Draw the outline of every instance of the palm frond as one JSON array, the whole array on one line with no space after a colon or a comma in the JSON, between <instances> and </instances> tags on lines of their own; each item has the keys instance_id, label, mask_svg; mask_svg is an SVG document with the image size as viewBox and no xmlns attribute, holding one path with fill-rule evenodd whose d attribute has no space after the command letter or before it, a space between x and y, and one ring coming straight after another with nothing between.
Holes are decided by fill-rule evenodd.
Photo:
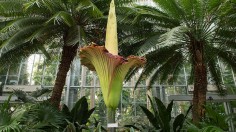
<instances>
[{"instance_id":1,"label":"palm frond","mask_svg":"<svg viewBox=\"0 0 236 132\"><path fill-rule=\"evenodd\" d=\"M24 58L28 57L30 54L34 53L39 50L39 47L37 43L26 43L22 45L14 48L15 49L12 49L6 52L1 54L0 59L0 66L1 64L0 70L2 70L6 68L10 65L14 65L18 63Z\"/></svg>"},{"instance_id":2,"label":"palm frond","mask_svg":"<svg viewBox=\"0 0 236 132\"><path fill-rule=\"evenodd\" d=\"M221 74L219 65L216 63L218 61L211 59L208 63L208 65L209 71L214 81L214 82L218 89L218 92L223 95L227 93L226 92L224 88L223 87L222 77Z\"/></svg>"},{"instance_id":3,"label":"palm frond","mask_svg":"<svg viewBox=\"0 0 236 132\"><path fill-rule=\"evenodd\" d=\"M159 70L162 66L164 68L163 64L164 65L171 65L170 62L170 60L175 60L169 58L173 58L174 55L175 57L176 51L177 49L181 48L181 45L174 45L167 47L163 47L159 48L156 50L151 52L146 55L147 62L143 69L143 70L138 80L137 79L136 87L143 79L147 79L150 76L156 76L155 80L160 73ZM171 73L171 71L169 68L171 75L173 72ZM153 77L153 81L154 83L154 79ZM174 63L176 61L173 61L173 62ZM178 66L177 64L176 66ZM157 73L158 75L156 75ZM163 78L165 78L164 76ZM168 61L169 60L169 63ZM151 86L151 83L150 84Z\"/></svg>"},{"instance_id":4,"label":"palm frond","mask_svg":"<svg viewBox=\"0 0 236 132\"><path fill-rule=\"evenodd\" d=\"M185 35L184 33L188 30L187 28L182 26L178 26L163 34L159 37L157 34L157 36L149 37L151 38L147 40L141 48L139 52L142 53L142 52L146 52L152 48L164 47L166 46L180 44L186 44ZM158 37L160 38L157 38Z\"/></svg>"},{"instance_id":5,"label":"palm frond","mask_svg":"<svg viewBox=\"0 0 236 132\"><path fill-rule=\"evenodd\" d=\"M147 21L147 22L154 23L161 27L171 27L171 26L173 27L179 25L179 22L163 13L164 12L159 11L157 7L143 6L137 6L136 13L137 14L133 21L133 24L138 22Z\"/></svg>"},{"instance_id":6,"label":"palm frond","mask_svg":"<svg viewBox=\"0 0 236 132\"><path fill-rule=\"evenodd\" d=\"M234 52L235 51L229 51L225 49L222 49L212 48L212 51L218 54L219 59L221 60L230 66L231 66L234 71L235 73L236 71L236 59L235 61L236 56Z\"/></svg>"}]
</instances>

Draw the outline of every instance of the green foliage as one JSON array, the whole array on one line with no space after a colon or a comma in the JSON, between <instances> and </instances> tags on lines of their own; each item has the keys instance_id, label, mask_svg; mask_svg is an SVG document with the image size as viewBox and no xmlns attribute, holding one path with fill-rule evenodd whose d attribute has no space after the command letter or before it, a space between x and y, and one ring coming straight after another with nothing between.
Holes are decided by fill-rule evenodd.
<instances>
[{"instance_id":1,"label":"green foliage","mask_svg":"<svg viewBox=\"0 0 236 132\"><path fill-rule=\"evenodd\" d=\"M218 127L219 126L211 125L207 125L201 128L200 128L188 121L186 121L186 122L185 126L186 124L185 130L186 130L190 132L223 132L224 130Z\"/></svg>"},{"instance_id":2,"label":"green foliage","mask_svg":"<svg viewBox=\"0 0 236 132\"><path fill-rule=\"evenodd\" d=\"M208 104L205 106L206 114L204 118L202 120L197 126L192 123L191 121L187 120L184 127L187 131L196 132L209 132L207 131L219 132L228 131L229 127L228 125L228 121L231 121L236 116L231 114L229 115L227 115L223 112L225 111L221 109L221 103L210 103L212 104Z\"/></svg>"},{"instance_id":3,"label":"green foliage","mask_svg":"<svg viewBox=\"0 0 236 132\"><path fill-rule=\"evenodd\" d=\"M76 102L75 106L74 106L70 112L69 108L65 105L63 105L62 111L67 117L66 122L67 120L67 125L64 130L65 132L69 131L78 132L82 131L84 129L88 129L88 126L87 128L86 124L88 121L88 120L95 109L95 108L90 109L89 111L88 106L87 100L85 96L83 96L80 100Z\"/></svg>"},{"instance_id":4,"label":"green foliage","mask_svg":"<svg viewBox=\"0 0 236 132\"><path fill-rule=\"evenodd\" d=\"M20 123L23 127L23 131L33 131L50 132L56 132L62 129L63 124L65 124L65 120L66 116L64 116L62 112L61 112L56 108L52 106L51 106L49 102L43 102L41 103L32 104L28 105L26 105L21 109L25 109L24 115L23 116L20 121Z\"/></svg>"},{"instance_id":5,"label":"green foliage","mask_svg":"<svg viewBox=\"0 0 236 132\"><path fill-rule=\"evenodd\" d=\"M213 105L207 105L205 106L206 110L206 117L204 118L202 124L201 122L201 126L216 126L220 128L225 131L229 130L228 129L228 125L227 121L230 121L228 120L227 120L229 116L233 116L231 115L225 115L225 113L220 113L220 111L218 111L219 107L213 108Z\"/></svg>"},{"instance_id":6,"label":"green foliage","mask_svg":"<svg viewBox=\"0 0 236 132\"><path fill-rule=\"evenodd\" d=\"M140 106L143 111L146 115L153 127L152 130L158 130L164 132L180 132L183 126L185 120L191 108L190 106L186 114L187 115L181 114L180 114L172 121L171 117L171 113L173 105L173 101L170 102L167 107L156 97L154 97L153 101L149 96L150 104L151 102L152 111L148 110L146 107L142 106ZM138 127L131 125L126 125L126 127L133 127L134 129L141 130L149 130L150 128L146 126Z\"/></svg>"},{"instance_id":7,"label":"green foliage","mask_svg":"<svg viewBox=\"0 0 236 132\"><path fill-rule=\"evenodd\" d=\"M18 132L59 132L63 131L67 132L69 131L80 132L83 130L90 130L95 129L104 131L105 130L98 121L95 120L94 124L91 124L91 129L88 125L88 120L95 109L95 108L89 110L87 101L85 97L82 97L70 111L65 104L61 112L56 108L52 106L49 102L44 101L39 103L33 102L35 103L26 103L22 105L14 106L14 110L11 109L10 100L11 96L4 102L5 103L0 105L0 132L12 132L10 131Z\"/></svg>"},{"instance_id":8,"label":"green foliage","mask_svg":"<svg viewBox=\"0 0 236 132\"><path fill-rule=\"evenodd\" d=\"M19 124L19 120L22 116L22 113L19 111L16 112L12 111L11 112L10 106L11 108L10 104L10 100L12 96L11 94L6 101L2 104L0 104L0 131L3 132L10 132L12 131L17 132L21 132L21 126Z\"/></svg>"}]
</instances>

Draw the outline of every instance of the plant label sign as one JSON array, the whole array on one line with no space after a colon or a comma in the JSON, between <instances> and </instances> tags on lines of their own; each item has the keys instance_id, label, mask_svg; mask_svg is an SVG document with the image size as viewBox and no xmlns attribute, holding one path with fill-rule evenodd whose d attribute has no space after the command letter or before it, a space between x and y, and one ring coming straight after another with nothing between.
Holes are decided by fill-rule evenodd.
<instances>
[{"instance_id":1,"label":"plant label sign","mask_svg":"<svg viewBox=\"0 0 236 132\"><path fill-rule=\"evenodd\" d=\"M109 128L111 128L118 127L118 123L108 123L107 126Z\"/></svg>"}]
</instances>

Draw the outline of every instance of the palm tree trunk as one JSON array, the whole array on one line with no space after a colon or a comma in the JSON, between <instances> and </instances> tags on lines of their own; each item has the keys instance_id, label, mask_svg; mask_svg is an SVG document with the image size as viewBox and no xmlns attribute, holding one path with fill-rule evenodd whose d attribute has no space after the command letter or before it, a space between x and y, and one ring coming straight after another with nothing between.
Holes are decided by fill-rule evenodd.
<instances>
[{"instance_id":1,"label":"palm tree trunk","mask_svg":"<svg viewBox=\"0 0 236 132\"><path fill-rule=\"evenodd\" d=\"M194 59L194 83L193 100L193 109L192 114L193 122L194 124L198 124L199 121L203 118L205 114L205 110L203 106L205 105L206 101L207 82L207 70L205 64L203 60L203 51L201 50L195 50Z\"/></svg>"},{"instance_id":2,"label":"palm tree trunk","mask_svg":"<svg viewBox=\"0 0 236 132\"><path fill-rule=\"evenodd\" d=\"M54 88L53 87L52 95L50 100L53 106L59 107L61 99L62 92L64 88L66 77L72 62L75 56L76 56L78 45L70 46L68 46L64 45L63 47L61 59L59 66L58 72L56 78Z\"/></svg>"}]
</instances>

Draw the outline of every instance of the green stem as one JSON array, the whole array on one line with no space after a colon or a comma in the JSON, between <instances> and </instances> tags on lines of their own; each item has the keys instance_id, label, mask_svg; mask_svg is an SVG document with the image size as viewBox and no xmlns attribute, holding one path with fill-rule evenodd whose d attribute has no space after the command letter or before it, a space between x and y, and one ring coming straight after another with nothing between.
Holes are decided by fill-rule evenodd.
<instances>
[{"instance_id":1,"label":"green stem","mask_svg":"<svg viewBox=\"0 0 236 132\"><path fill-rule=\"evenodd\" d=\"M111 123L115 123L115 114L116 110L111 108L107 108L107 124ZM108 128L108 132L116 132L116 131L115 127L110 127L112 128Z\"/></svg>"}]
</instances>

